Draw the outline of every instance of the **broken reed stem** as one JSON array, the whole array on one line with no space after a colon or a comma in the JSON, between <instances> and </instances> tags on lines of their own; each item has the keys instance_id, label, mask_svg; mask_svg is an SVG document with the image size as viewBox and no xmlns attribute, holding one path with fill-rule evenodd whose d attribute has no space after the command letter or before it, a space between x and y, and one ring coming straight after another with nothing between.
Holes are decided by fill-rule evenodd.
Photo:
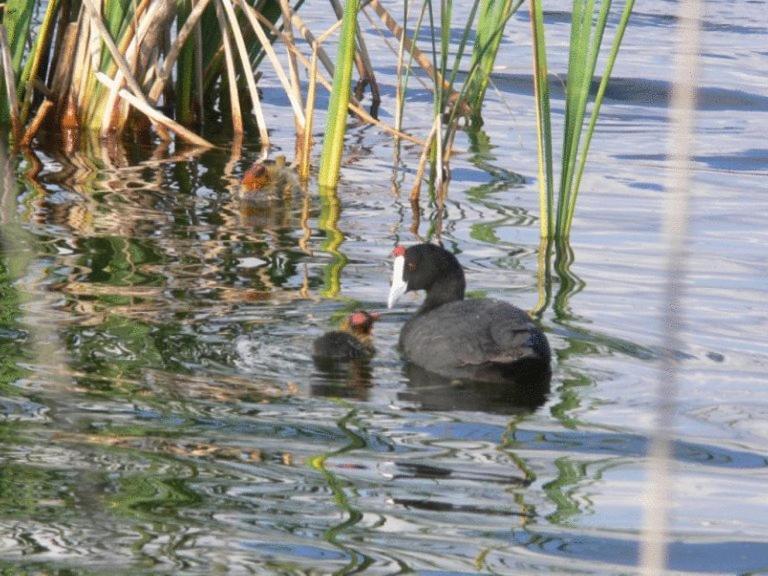
<instances>
[{"instance_id":1,"label":"broken reed stem","mask_svg":"<svg viewBox=\"0 0 768 576\"><path fill-rule=\"evenodd\" d=\"M294 12L292 16L292 22L296 29L310 46L315 50L317 50L318 58L325 68L327 73L332 77L334 73L335 69L333 62L309 29L297 13ZM332 28L334 29L340 25L340 21L338 21Z\"/></svg>"},{"instance_id":2,"label":"broken reed stem","mask_svg":"<svg viewBox=\"0 0 768 576\"><path fill-rule=\"evenodd\" d=\"M152 107L144 100L133 95L124 88L121 88L119 92L120 97L124 99L131 105L147 116L151 121L164 126L192 144L203 147L212 148L215 146L203 138L192 132ZM105 74L98 71L95 75L97 80L109 88L111 88L114 81Z\"/></svg>"},{"instance_id":3,"label":"broken reed stem","mask_svg":"<svg viewBox=\"0 0 768 576\"><path fill-rule=\"evenodd\" d=\"M139 53L139 47L156 17L157 13L162 5L158 3L150 6L145 15L135 17L131 24L127 29L120 44L121 53L125 55L126 62L130 61L130 69L136 72ZM114 77L114 82L105 101L102 116L100 132L102 137L106 137L111 131L122 131L123 124L122 117L116 126L115 115L120 105L118 101L118 91L122 87L123 73L119 68ZM98 69L95 62L92 66L94 70ZM138 18L139 26L134 27ZM142 6L146 3L142 2Z\"/></svg>"},{"instance_id":4,"label":"broken reed stem","mask_svg":"<svg viewBox=\"0 0 768 576\"><path fill-rule=\"evenodd\" d=\"M30 123L27 127L21 142L21 146L26 147L30 146L33 140L40 128L47 115L54 106L54 104L50 99L46 98L38 108L35 115Z\"/></svg>"},{"instance_id":5,"label":"broken reed stem","mask_svg":"<svg viewBox=\"0 0 768 576\"><path fill-rule=\"evenodd\" d=\"M413 203L418 203L420 194L421 187L426 165L428 160L431 148L439 127L440 123L439 115L436 117L425 143L424 143L417 170L413 187L410 196L410 201Z\"/></svg>"},{"instance_id":6,"label":"broken reed stem","mask_svg":"<svg viewBox=\"0 0 768 576\"><path fill-rule=\"evenodd\" d=\"M389 13L380 3L379 0L370 0L369 5L373 8L384 24L397 39L403 42L405 48L433 81L435 85L442 85L444 89L449 92L450 102L458 98L459 94L453 90L450 84L442 78L441 74L433 68L432 64L427 57L416 46L412 39L408 38L405 34L403 29Z\"/></svg>"}]
</instances>

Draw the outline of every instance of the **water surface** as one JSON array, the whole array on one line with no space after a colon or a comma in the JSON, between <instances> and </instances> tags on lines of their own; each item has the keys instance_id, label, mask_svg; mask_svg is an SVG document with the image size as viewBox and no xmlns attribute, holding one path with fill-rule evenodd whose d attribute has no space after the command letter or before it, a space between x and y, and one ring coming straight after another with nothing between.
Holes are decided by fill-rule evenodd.
<instances>
[{"instance_id":1,"label":"water surface","mask_svg":"<svg viewBox=\"0 0 768 576\"><path fill-rule=\"evenodd\" d=\"M369 366L328 375L309 361L310 342L355 308L384 309L388 287L389 253L394 245L439 236L466 268L469 290L533 309L539 300L536 158L527 15L520 13L508 26L482 132L459 138L448 203L442 213L424 197L416 215L407 200L420 150L406 144L396 165L390 138L353 122L338 194L321 193L315 183L244 206L237 200L237 183L257 152L250 144L237 156L222 135L223 148L195 156L173 147L90 148L73 156L43 145L33 154L0 154L0 565L10 573L102 574L327 573L632 574L636 565L660 345L664 249L661 239L674 4L656 1L639 5L614 74L585 178L573 232L572 261L545 284L551 296L541 320L555 352L551 391L533 411L529 396L476 385L445 385L405 369L395 349L399 328L419 302L411 298L375 326L376 357ZM705 22L683 349L676 351L683 381L677 410L669 565L677 574L768 574L768 386L767 232L768 94L765 83L766 7L765 2L709 3ZM265 98L276 147L289 154L294 144L286 106L266 75ZM412 132L427 133L431 96L415 86L409 112ZM547 15L552 47L568 40L567 4ZM395 77L386 66L377 76L383 92L382 120L392 122ZM325 22L324 8L311 4L303 14L307 22ZM364 20L373 53L391 58ZM566 55L553 53L552 70L562 75Z\"/></svg>"}]
</instances>

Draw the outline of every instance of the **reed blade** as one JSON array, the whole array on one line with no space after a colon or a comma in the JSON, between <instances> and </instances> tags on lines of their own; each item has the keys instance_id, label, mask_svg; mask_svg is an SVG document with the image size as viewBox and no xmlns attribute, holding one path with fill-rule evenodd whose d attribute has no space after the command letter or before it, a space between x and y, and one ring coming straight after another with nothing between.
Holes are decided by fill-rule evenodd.
<instances>
[{"instance_id":1,"label":"reed blade","mask_svg":"<svg viewBox=\"0 0 768 576\"><path fill-rule=\"evenodd\" d=\"M337 53L336 66L328 109L319 176L319 185L334 188L339 178L350 96L352 73L352 67L355 51L355 40L357 24L357 15L359 4L357 0L347 0L344 7L342 30Z\"/></svg>"},{"instance_id":2,"label":"reed blade","mask_svg":"<svg viewBox=\"0 0 768 576\"><path fill-rule=\"evenodd\" d=\"M545 36L543 18L543 8L541 0L530 0L530 17L532 30L533 48L534 91L536 106L539 195L540 213L540 237L549 238L553 237L555 232L553 215L554 205L552 136L549 86Z\"/></svg>"}]
</instances>

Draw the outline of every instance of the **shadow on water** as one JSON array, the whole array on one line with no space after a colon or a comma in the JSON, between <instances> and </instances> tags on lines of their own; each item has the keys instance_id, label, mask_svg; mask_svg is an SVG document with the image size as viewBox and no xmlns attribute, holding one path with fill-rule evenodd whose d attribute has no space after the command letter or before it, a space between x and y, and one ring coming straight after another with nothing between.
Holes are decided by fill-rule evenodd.
<instances>
[{"instance_id":1,"label":"shadow on water","mask_svg":"<svg viewBox=\"0 0 768 576\"><path fill-rule=\"evenodd\" d=\"M612 77L605 93L605 99L650 108L663 108L668 105L671 93L671 82L642 78L628 78ZM697 94L697 109L709 111L747 111L768 109L768 96L745 91L715 87L700 87ZM501 90L520 95L529 95L533 89L533 77L529 75L500 74L494 75L496 86ZM550 75L549 83L552 99L564 100L564 89L565 77ZM601 80L598 76L591 84L591 94L596 93Z\"/></svg>"}]
</instances>

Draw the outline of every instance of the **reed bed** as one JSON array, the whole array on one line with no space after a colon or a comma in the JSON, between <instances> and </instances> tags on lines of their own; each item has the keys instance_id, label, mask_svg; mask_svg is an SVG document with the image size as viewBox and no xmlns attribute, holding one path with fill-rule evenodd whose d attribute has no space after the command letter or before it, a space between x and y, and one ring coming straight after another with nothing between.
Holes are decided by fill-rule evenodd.
<instances>
[{"instance_id":1,"label":"reed bed","mask_svg":"<svg viewBox=\"0 0 768 576\"><path fill-rule=\"evenodd\" d=\"M263 159L270 155L270 138L258 84L264 65L270 66L283 91L296 129L295 153L298 172L306 179L310 173L314 103L318 86L331 92L317 178L321 185L333 187L338 182L342 164L346 126L350 114L389 133L398 141L416 142L423 148L410 200L418 205L422 183L429 181L431 198L441 207L447 195L455 139L459 130L474 130L483 124L483 103L507 24L522 6L523 0L474 1L468 6L444 0L438 3L402 1L403 12L396 18L380 0L328 2L340 19L329 29L316 35L300 17L301 0L292 5L286 0L137 0L82 0L81 4L65 0L8 0L0 24L0 58L3 88L0 92L0 122L9 123L12 142L28 146L41 129L61 135L66 145L75 147L83 130L96 131L105 139L127 134L180 140L194 146L211 147L204 127L212 119L229 127L237 143L248 137L258 141ZM577 197L603 97L634 2L625 1L596 93L590 92L608 23L616 20L611 0L573 1L566 93L566 107L557 199L555 193L553 143L543 1L529 0L538 131L541 237L566 239L570 233ZM375 73L358 21L363 13L397 44L392 56L399 70L393 127L376 118L380 100ZM414 77L433 92L433 120L427 133L411 133L406 97ZM322 45L327 38L339 33L335 64ZM366 88L372 94L370 111L360 105ZM32 15L44 7L40 24L33 24ZM359 77L353 91L354 69Z\"/></svg>"}]
</instances>

